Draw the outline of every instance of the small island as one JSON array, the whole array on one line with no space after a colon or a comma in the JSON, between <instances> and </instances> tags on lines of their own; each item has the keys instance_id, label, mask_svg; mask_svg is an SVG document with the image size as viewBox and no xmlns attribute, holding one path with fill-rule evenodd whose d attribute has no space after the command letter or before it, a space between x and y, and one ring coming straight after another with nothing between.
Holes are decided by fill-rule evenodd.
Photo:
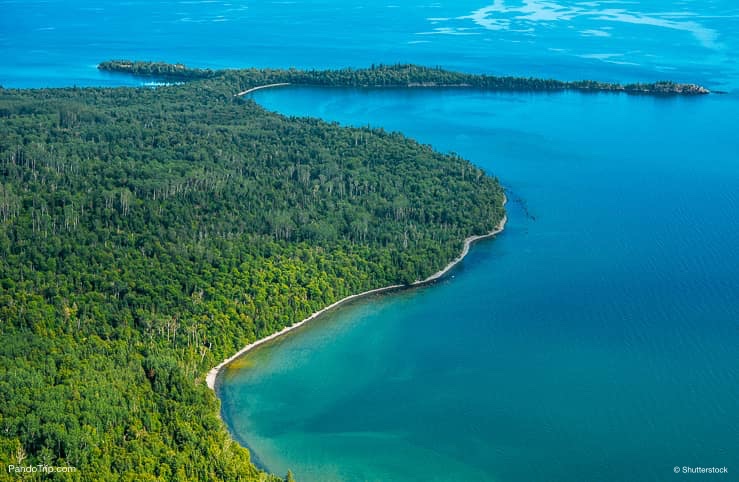
<instances>
[{"instance_id":1,"label":"small island","mask_svg":"<svg viewBox=\"0 0 739 482\"><path fill-rule=\"evenodd\" d=\"M590 80L568 81L527 77L501 76L455 72L435 67L426 67L412 64L376 65L362 69L347 68L335 70L262 69L251 69L217 70L189 68L183 64L170 64L162 62L148 62L125 60L112 60L98 64L98 69L109 72L123 73L177 82L218 78L239 83L243 87L271 84L283 84L338 87L377 88L462 88L489 91L507 91L554 92L561 91L604 92L662 96L669 95L695 96L709 94L709 89L696 84L665 81L623 84Z\"/></svg>"}]
</instances>

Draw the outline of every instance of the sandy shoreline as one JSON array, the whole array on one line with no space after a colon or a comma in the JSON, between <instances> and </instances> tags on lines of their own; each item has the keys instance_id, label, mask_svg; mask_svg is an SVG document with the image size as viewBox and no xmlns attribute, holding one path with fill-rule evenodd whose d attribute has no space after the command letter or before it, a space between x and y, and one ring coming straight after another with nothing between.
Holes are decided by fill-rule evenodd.
<instances>
[{"instance_id":1,"label":"sandy shoreline","mask_svg":"<svg viewBox=\"0 0 739 482\"><path fill-rule=\"evenodd\" d=\"M244 91L238 93L233 96L235 97L240 97L259 90L264 89L277 87L290 85L290 83L275 83L273 84L263 85L251 88Z\"/></svg>"},{"instance_id":2,"label":"sandy shoreline","mask_svg":"<svg viewBox=\"0 0 739 482\"><path fill-rule=\"evenodd\" d=\"M300 327L324 313L352 300L374 294L400 289L407 286L398 284L379 288L348 296L312 314L303 320L247 345L232 356L226 359L207 373L206 383L209 388L214 390L217 377L221 369L233 361L256 347L281 336ZM421 286L435 281L441 278L467 255L472 244L479 240L495 236L504 230L508 215L505 214L494 230L486 234L471 236L465 239L463 249L460 255L449 263L446 267L423 280L417 281L408 286ZM504 196L503 205L508 201Z\"/></svg>"}]
</instances>

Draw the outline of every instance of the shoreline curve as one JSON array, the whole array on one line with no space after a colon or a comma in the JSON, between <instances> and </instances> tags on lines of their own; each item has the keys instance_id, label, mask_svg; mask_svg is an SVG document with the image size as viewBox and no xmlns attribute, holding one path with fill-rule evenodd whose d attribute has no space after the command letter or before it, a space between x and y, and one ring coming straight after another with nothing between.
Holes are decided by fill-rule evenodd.
<instances>
[{"instance_id":1,"label":"shoreline curve","mask_svg":"<svg viewBox=\"0 0 739 482\"><path fill-rule=\"evenodd\" d=\"M283 82L281 83L276 83L264 85L257 86L238 93L233 95L235 97L240 97L259 90L277 87L287 86L291 83Z\"/></svg>"},{"instance_id":2,"label":"shoreline curve","mask_svg":"<svg viewBox=\"0 0 739 482\"><path fill-rule=\"evenodd\" d=\"M270 335L255 341L245 346L233 355L211 369L206 376L206 385L215 392L217 377L223 368L246 353L261 345L284 335L304 325L325 313L350 301L370 295L402 289L422 286L437 281L445 275L455 266L464 259L469 252L471 245L480 240L493 237L504 231L507 220L507 213L503 217L491 232L480 235L475 235L465 238L463 249L459 256L450 262L442 269L422 280L418 280L408 285L397 284L378 288L347 296L312 314L306 318ZM504 194L502 206L507 204L507 198Z\"/></svg>"}]
</instances>

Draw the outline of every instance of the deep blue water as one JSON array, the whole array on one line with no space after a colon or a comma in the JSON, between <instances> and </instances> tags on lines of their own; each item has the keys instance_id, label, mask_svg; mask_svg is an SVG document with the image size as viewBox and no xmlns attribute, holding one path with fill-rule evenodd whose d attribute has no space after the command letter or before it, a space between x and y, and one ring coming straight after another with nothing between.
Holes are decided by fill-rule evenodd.
<instances>
[{"instance_id":1,"label":"deep blue water","mask_svg":"<svg viewBox=\"0 0 739 482\"><path fill-rule=\"evenodd\" d=\"M245 369L227 371L219 387L224 418L236 437L250 446L262 465L281 474L291 467L300 480L382 480L611 481L731 480L739 470L739 137L739 8L731 1L574 2L526 1L391 2L369 5L358 1L232 2L27 2L0 0L0 86L139 85L141 80L96 72L95 63L112 57L179 61L201 67L275 66L330 67L411 61L467 71L621 81L667 79L699 82L731 94L687 99L574 94L500 94L454 91L395 91L288 88L260 91L251 97L267 108L291 115L310 115L354 125L372 125L400 131L444 151L455 151L499 177L509 192L509 225L502 236L479 244L451 276L433 286L356 303L248 356ZM730 475L674 475L673 466L728 466Z\"/></svg>"},{"instance_id":2,"label":"deep blue water","mask_svg":"<svg viewBox=\"0 0 739 482\"><path fill-rule=\"evenodd\" d=\"M571 94L535 95L424 91L402 92L295 89L261 91L254 97L261 105L289 114L313 115L350 124L371 124L402 131L443 151L454 150L498 175L510 191L509 223L502 237L477 246L450 279L429 288L360 303L252 356L249 369L227 373L220 390L227 419L237 434L251 444L268 467L291 467L311 480L320 480L327 466L336 469L336 480L572 480L657 481L672 480L674 465L736 466L739 435L739 324L739 220L734 216L739 198L739 140L735 137L736 98L673 99Z\"/></svg>"}]
</instances>

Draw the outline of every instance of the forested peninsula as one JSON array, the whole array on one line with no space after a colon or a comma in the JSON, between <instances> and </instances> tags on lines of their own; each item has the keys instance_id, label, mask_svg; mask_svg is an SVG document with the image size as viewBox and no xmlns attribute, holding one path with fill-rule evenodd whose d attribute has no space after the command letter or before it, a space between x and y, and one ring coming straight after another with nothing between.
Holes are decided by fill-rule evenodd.
<instances>
[{"instance_id":1,"label":"forested peninsula","mask_svg":"<svg viewBox=\"0 0 739 482\"><path fill-rule=\"evenodd\" d=\"M393 284L408 284L434 273L459 254L465 237L490 232L504 216L503 191L498 181L459 156L440 154L401 135L377 129L341 127L315 119L283 117L233 94L264 83L277 74L247 70L180 78L185 83L152 88L0 89L0 453L5 464L77 467L75 474L43 475L50 480L282 480L252 465L248 451L232 441L218 414L219 402L203 381L208 370L245 345L284 328L350 294ZM0 479L19 477L3 469Z\"/></svg>"},{"instance_id":2,"label":"forested peninsula","mask_svg":"<svg viewBox=\"0 0 739 482\"><path fill-rule=\"evenodd\" d=\"M226 70L194 69L181 64L171 64L160 62L148 62L124 60L114 60L100 63L98 68L103 71L124 73L170 81L184 81L222 78L244 85L253 85L287 83L298 85L374 88L442 88L466 88L490 91L514 91L551 92L571 90L585 92L608 92L647 95L701 95L711 93L705 87L690 83L679 83L668 81L622 84L590 80L572 81L520 77L471 74L449 71L444 69L405 64L389 65L375 65L365 69L346 68L337 70L259 69L230 69Z\"/></svg>"}]
</instances>

